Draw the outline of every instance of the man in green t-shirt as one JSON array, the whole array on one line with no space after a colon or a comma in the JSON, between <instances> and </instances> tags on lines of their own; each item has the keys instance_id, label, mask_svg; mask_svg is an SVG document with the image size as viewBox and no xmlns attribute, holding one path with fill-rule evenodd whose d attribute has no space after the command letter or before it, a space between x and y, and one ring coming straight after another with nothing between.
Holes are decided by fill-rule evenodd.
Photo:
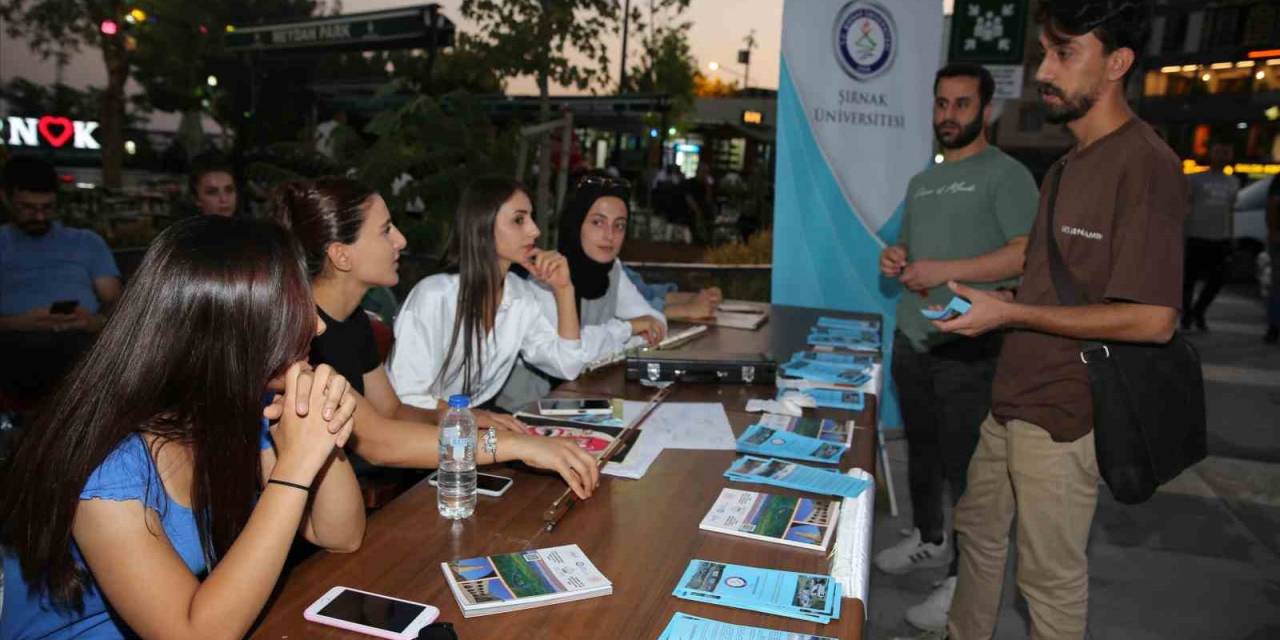
<instances>
[{"instance_id":1,"label":"man in green t-shirt","mask_svg":"<svg viewBox=\"0 0 1280 640\"><path fill-rule=\"evenodd\" d=\"M924 602L907 610L907 621L924 630L944 629L956 578L956 565L943 512L943 484L950 483L952 505L964 493L967 468L978 440L979 426L990 410L991 386L1000 345L999 334L970 339L939 332L920 312L930 306L947 304L952 296L945 283L952 280L987 289L1014 287L1022 271L1026 239L1035 216L1038 198L1036 184L1025 167L987 142L985 134L995 85L989 71L978 65L953 62L935 76L933 126L944 160L913 177L908 185L904 223L898 243L883 250L879 261L883 276L899 280L905 289L897 308L891 372L899 394L907 439L909 484L915 530L907 537L876 555L874 564L884 572L899 574L918 568L951 565L947 576Z\"/></svg>"}]
</instances>

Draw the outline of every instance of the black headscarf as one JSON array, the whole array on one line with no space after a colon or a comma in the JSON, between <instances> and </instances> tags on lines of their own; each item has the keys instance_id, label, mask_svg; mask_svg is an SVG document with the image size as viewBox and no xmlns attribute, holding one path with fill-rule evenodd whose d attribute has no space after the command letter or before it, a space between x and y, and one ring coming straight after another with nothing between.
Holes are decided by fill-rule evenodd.
<instances>
[{"instance_id":1,"label":"black headscarf","mask_svg":"<svg viewBox=\"0 0 1280 640\"><path fill-rule=\"evenodd\" d=\"M604 296L609 287L609 274L613 267L613 262L602 264L587 256L581 245L581 230L587 214L597 200L604 197L618 197L629 206L629 189L623 182L606 179L602 181L592 180L579 186L568 200L559 221L558 251L567 258L575 291L579 299L593 300Z\"/></svg>"}]
</instances>

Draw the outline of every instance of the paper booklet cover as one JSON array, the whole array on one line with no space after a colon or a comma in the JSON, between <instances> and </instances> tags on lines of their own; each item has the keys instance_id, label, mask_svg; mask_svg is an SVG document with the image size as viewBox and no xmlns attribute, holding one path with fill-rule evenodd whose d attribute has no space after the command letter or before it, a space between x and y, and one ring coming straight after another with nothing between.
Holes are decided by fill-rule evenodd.
<instances>
[{"instance_id":1,"label":"paper booklet cover","mask_svg":"<svg viewBox=\"0 0 1280 640\"><path fill-rule=\"evenodd\" d=\"M508 554L471 558L442 563L442 570L465 618L507 612L612 594L612 583L599 572L576 544Z\"/></svg>"},{"instance_id":2,"label":"paper booklet cover","mask_svg":"<svg viewBox=\"0 0 1280 640\"><path fill-rule=\"evenodd\" d=\"M825 551L829 546L838 517L840 503L832 500L801 498L725 488L700 525L700 529L808 549Z\"/></svg>"}]
</instances>

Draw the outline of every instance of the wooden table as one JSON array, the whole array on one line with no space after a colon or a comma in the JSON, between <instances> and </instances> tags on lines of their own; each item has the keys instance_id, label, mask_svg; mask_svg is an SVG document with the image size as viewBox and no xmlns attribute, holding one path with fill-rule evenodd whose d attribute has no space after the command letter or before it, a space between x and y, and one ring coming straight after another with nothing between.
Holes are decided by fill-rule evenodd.
<instances>
[{"instance_id":1,"label":"wooden table","mask_svg":"<svg viewBox=\"0 0 1280 640\"><path fill-rule=\"evenodd\" d=\"M575 506L552 532L544 532L541 514L566 486L557 476L532 472L523 466L497 467L498 473L515 477L515 485L501 498L479 496L475 517L451 523L437 515L435 489L423 481L370 517L363 547L354 554L318 553L287 575L253 636L260 639L361 638L365 636L303 621L303 610L333 586L342 585L435 605L441 610L441 619L452 621L462 640L512 638L524 640L655 639L676 611L735 623L849 639L862 637L863 602L846 598L840 620L824 625L677 599L670 594L689 562L694 558L804 572L827 573L830 567L824 554L699 530L698 525L728 480L722 475L737 455L731 451L665 450L640 481L604 477L594 497ZM465 620L439 566L443 561L577 543L614 586L611 596ZM769 322L755 332L714 327L683 349L735 353L764 351L782 359L804 346L806 332L820 314L849 317L869 316L774 305ZM777 391L771 386L680 384L666 402L722 402L737 435L758 418L742 411L748 398L770 397ZM623 380L623 365L615 365L559 387L556 396L606 395L642 401L652 395L652 389ZM852 447L841 467L858 467L874 474L876 398L868 396L865 409L857 413L821 410L813 415L857 421Z\"/></svg>"}]
</instances>

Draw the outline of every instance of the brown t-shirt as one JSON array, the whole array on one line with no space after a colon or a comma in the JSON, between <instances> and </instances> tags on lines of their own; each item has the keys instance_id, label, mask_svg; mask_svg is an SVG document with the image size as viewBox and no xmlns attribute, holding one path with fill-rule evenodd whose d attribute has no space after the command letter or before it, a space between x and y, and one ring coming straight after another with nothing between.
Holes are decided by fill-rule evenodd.
<instances>
[{"instance_id":1,"label":"brown t-shirt","mask_svg":"<svg viewBox=\"0 0 1280 640\"><path fill-rule=\"evenodd\" d=\"M1180 308L1183 267L1183 224L1188 212L1187 184L1176 155L1145 123L1135 118L1084 149L1070 151L1061 177L1052 232L1084 305L1111 300ZM1013 330L1006 336L994 380L992 412L1002 422L1016 418L1041 426L1057 441L1074 441L1092 430L1091 394L1078 340L1025 330ZM1023 279L1015 299L1021 304L1060 306L1050 274L1046 236L1049 179L1045 179L1038 214L1029 238Z\"/></svg>"}]
</instances>

